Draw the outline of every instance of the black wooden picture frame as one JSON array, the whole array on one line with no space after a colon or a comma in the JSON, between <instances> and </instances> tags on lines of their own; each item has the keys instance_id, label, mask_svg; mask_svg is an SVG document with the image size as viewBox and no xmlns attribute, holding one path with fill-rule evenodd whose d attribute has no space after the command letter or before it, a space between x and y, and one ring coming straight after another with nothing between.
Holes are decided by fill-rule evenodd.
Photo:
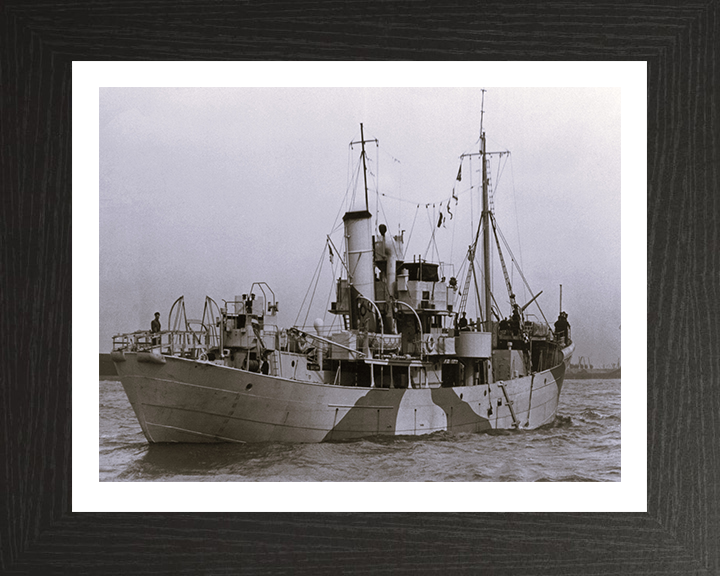
<instances>
[{"instance_id":1,"label":"black wooden picture frame","mask_svg":"<svg viewBox=\"0 0 720 576\"><path fill-rule=\"evenodd\" d=\"M46 4L9 0L0 5L0 239L1 267L0 438L0 572L11 574L144 574L347 573L590 574L719 574L720 570L720 359L718 352L720 247L718 236L720 149L719 89L720 17L717 0L677 3L655 1L588 3L543 2L463 4L330 2L323 4L151 0L141 4L116 1ZM648 402L622 418L648 418L648 513L286 514L92 514L71 512L71 361L97 362L94 350L72 345L72 200L71 105L73 60L283 60L287 59L448 60L640 60L648 62Z\"/></svg>"}]
</instances>

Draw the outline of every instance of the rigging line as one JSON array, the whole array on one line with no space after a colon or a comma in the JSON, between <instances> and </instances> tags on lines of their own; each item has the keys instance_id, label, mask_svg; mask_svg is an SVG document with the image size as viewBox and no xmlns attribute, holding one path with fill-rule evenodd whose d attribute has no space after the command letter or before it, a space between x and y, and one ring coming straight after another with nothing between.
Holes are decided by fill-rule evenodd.
<instances>
[{"instance_id":1,"label":"rigging line","mask_svg":"<svg viewBox=\"0 0 720 576\"><path fill-rule=\"evenodd\" d=\"M432 218L430 218L429 211L429 207L430 206L426 205L426 215L429 219L432 232L428 244L424 253L424 257L427 261L427 256L430 249L431 248L435 233L435 229L432 224ZM434 211L434 206L433 208L433 213Z\"/></svg>"},{"instance_id":2,"label":"rigging line","mask_svg":"<svg viewBox=\"0 0 720 576\"><path fill-rule=\"evenodd\" d=\"M351 181L353 167L352 157L353 157L351 144L348 148L347 157L346 177L346 181L348 185L346 191L346 195L349 190L350 186L349 185Z\"/></svg>"},{"instance_id":3,"label":"rigging line","mask_svg":"<svg viewBox=\"0 0 720 576\"><path fill-rule=\"evenodd\" d=\"M354 183L351 177L352 167L352 146L349 146L348 151L348 161L347 172L348 172L346 189L341 203L333 223L331 234L337 230L339 226L338 222L345 206L351 207L353 203L357 186L356 185L357 179L359 175L359 162L358 165L358 175L357 173ZM352 189L353 195L348 205L346 203L349 194Z\"/></svg>"},{"instance_id":4,"label":"rigging line","mask_svg":"<svg viewBox=\"0 0 720 576\"><path fill-rule=\"evenodd\" d=\"M477 273L475 265L475 258L477 254L477 248L481 233L485 228L485 224L484 219L481 218L473 245L472 246L472 256L473 258L469 269L472 271L475 287L477 306L477 313L481 316L483 307L480 300L481 296L481 293L477 284ZM486 283L492 284L492 277L491 270L486 270L481 268L483 285L484 287Z\"/></svg>"},{"instance_id":5,"label":"rigging line","mask_svg":"<svg viewBox=\"0 0 720 576\"><path fill-rule=\"evenodd\" d=\"M307 326L308 319L314 299L317 288L324 263L324 250L323 254L320 260L320 265L316 277L312 295L309 302L307 312L304 321L304 325Z\"/></svg>"},{"instance_id":6,"label":"rigging line","mask_svg":"<svg viewBox=\"0 0 720 576\"><path fill-rule=\"evenodd\" d=\"M454 247L454 243L455 233L457 226L457 219L453 218L452 230L451 239L450 260L451 264L453 261Z\"/></svg>"},{"instance_id":7,"label":"rigging line","mask_svg":"<svg viewBox=\"0 0 720 576\"><path fill-rule=\"evenodd\" d=\"M498 226L498 232L504 243L510 255L512 260L520 275L524 283L531 295L534 294L529 284L517 262L508 243ZM549 325L549 323L538 301L535 299L535 304L540 312L545 322Z\"/></svg>"},{"instance_id":8,"label":"rigging line","mask_svg":"<svg viewBox=\"0 0 720 576\"><path fill-rule=\"evenodd\" d=\"M475 237L471 246L473 250L473 259L475 255L477 250L477 245L479 241L480 235L484 228L484 222L481 220L478 227Z\"/></svg>"},{"instance_id":9,"label":"rigging line","mask_svg":"<svg viewBox=\"0 0 720 576\"><path fill-rule=\"evenodd\" d=\"M433 204L433 214L430 218L429 208L430 207L426 206L426 214L429 220L432 231L431 237L425 252L424 256L426 260L431 247L434 245L435 249L435 253L437 257L438 262L440 261L440 257L435 238L435 236L437 229L435 225L435 207ZM431 256L432 259L432 253Z\"/></svg>"},{"instance_id":10,"label":"rigging line","mask_svg":"<svg viewBox=\"0 0 720 576\"><path fill-rule=\"evenodd\" d=\"M323 314L323 318L327 317L327 312L330 307L330 301L332 297L333 293L333 286L331 282L330 288L328 292L328 297L324 309ZM335 275L335 271L337 267L333 264L331 267L331 276L334 281ZM338 315L333 314L333 322L331 323L330 330L331 330Z\"/></svg>"},{"instance_id":11,"label":"rigging line","mask_svg":"<svg viewBox=\"0 0 720 576\"><path fill-rule=\"evenodd\" d=\"M330 232L330 235L334 234L334 233L343 228L344 224L341 222L342 223L338 223Z\"/></svg>"},{"instance_id":12,"label":"rigging line","mask_svg":"<svg viewBox=\"0 0 720 576\"><path fill-rule=\"evenodd\" d=\"M353 191L350 203L348 210L352 209L353 204L354 205L357 192L359 178L360 172L360 164L358 163L357 169L355 173L354 178L350 185Z\"/></svg>"},{"instance_id":13,"label":"rigging line","mask_svg":"<svg viewBox=\"0 0 720 576\"><path fill-rule=\"evenodd\" d=\"M403 175L402 164L398 161L401 165L399 171L399 183L398 190L399 188L398 209L398 235L400 235L401 225L403 218L402 200L403 186L402 187L403 181Z\"/></svg>"},{"instance_id":14,"label":"rigging line","mask_svg":"<svg viewBox=\"0 0 720 576\"><path fill-rule=\"evenodd\" d=\"M325 250L323 250L319 261L317 265L309 286L304 298L298 311L298 314L295 320L295 325L297 325L299 319L306 300L313 282L318 271L322 264L322 260L324 259L325 255Z\"/></svg>"},{"instance_id":15,"label":"rigging line","mask_svg":"<svg viewBox=\"0 0 720 576\"><path fill-rule=\"evenodd\" d=\"M522 245L520 235L520 230L518 217L517 210L517 196L515 187L514 176L514 167L511 154L509 157L510 163L510 174L512 183L513 197L513 201L515 208L515 219L518 242L518 246L520 258L520 265L522 266L523 261L522 252Z\"/></svg>"},{"instance_id":16,"label":"rigging line","mask_svg":"<svg viewBox=\"0 0 720 576\"><path fill-rule=\"evenodd\" d=\"M379 168L380 170L379 161L379 146L376 140L376 158L377 174L375 182L376 204L376 224L379 217L379 181L380 183L379 174Z\"/></svg>"},{"instance_id":17,"label":"rigging line","mask_svg":"<svg viewBox=\"0 0 720 576\"><path fill-rule=\"evenodd\" d=\"M500 180L506 168L510 155L509 151L506 155L508 158L503 159L501 154L500 162L498 164L498 170L496 174L496 187L499 186Z\"/></svg>"},{"instance_id":18,"label":"rigging line","mask_svg":"<svg viewBox=\"0 0 720 576\"><path fill-rule=\"evenodd\" d=\"M434 203L437 204L442 203L453 200L453 194L443 197L439 199L433 200L426 202L418 202L417 200L405 199L388 194L384 193L380 193L380 195L389 199L396 200L403 203L410 204L430 204ZM454 197L456 198L467 193L471 192L472 188L466 188L462 190L454 192Z\"/></svg>"},{"instance_id":19,"label":"rigging line","mask_svg":"<svg viewBox=\"0 0 720 576\"><path fill-rule=\"evenodd\" d=\"M430 248L432 242L432 238L434 234L434 230L435 229L431 228L432 232L425 250L420 256L422 257L420 258L425 258L427 261L427 254ZM426 211L426 215L427 217L428 207L427 205L425 207Z\"/></svg>"},{"instance_id":20,"label":"rigging line","mask_svg":"<svg viewBox=\"0 0 720 576\"><path fill-rule=\"evenodd\" d=\"M376 207L375 205L375 226L377 226L379 221L379 202L380 194L376 185L374 192L375 192Z\"/></svg>"},{"instance_id":21,"label":"rigging line","mask_svg":"<svg viewBox=\"0 0 720 576\"><path fill-rule=\"evenodd\" d=\"M416 208L415 216L414 217L410 232L408 236L408 240L406 245L405 246L405 250L403 254L403 260L407 259L406 258L406 255L409 248L411 239L420 205L419 203Z\"/></svg>"},{"instance_id":22,"label":"rigging line","mask_svg":"<svg viewBox=\"0 0 720 576\"><path fill-rule=\"evenodd\" d=\"M329 235L327 237L327 241L331 246L331 247L335 249L335 254L346 271L350 275L349 269L342 258L341 253L342 252L338 251Z\"/></svg>"},{"instance_id":23,"label":"rigging line","mask_svg":"<svg viewBox=\"0 0 720 576\"><path fill-rule=\"evenodd\" d=\"M498 320L501 318L499 305L496 300L494 295L492 291L491 293L491 297L494 304L494 308L492 309L495 314L495 315Z\"/></svg>"},{"instance_id":24,"label":"rigging line","mask_svg":"<svg viewBox=\"0 0 720 576\"><path fill-rule=\"evenodd\" d=\"M389 157L390 158L395 162L399 164L403 164L402 163L399 159L395 158L392 154L389 153L385 150L384 149L381 153ZM379 151L379 146L376 146L378 149ZM384 147L387 148L387 146Z\"/></svg>"},{"instance_id":25,"label":"rigging line","mask_svg":"<svg viewBox=\"0 0 720 576\"><path fill-rule=\"evenodd\" d=\"M401 259L399 254L397 254L396 247L397 249L395 242L392 242L392 246L393 252L394 252L397 259ZM385 219L386 225L389 220L384 210L384 206L381 202L380 206ZM390 232L391 239L392 238L392 232ZM389 233L389 229L388 227L388 231Z\"/></svg>"},{"instance_id":26,"label":"rigging line","mask_svg":"<svg viewBox=\"0 0 720 576\"><path fill-rule=\"evenodd\" d=\"M498 164L497 178L495 186L496 190L499 185L500 179L504 171L510 157L510 153L509 150L507 154L508 158L503 161L502 154L500 157L500 161ZM513 203L515 218L516 227L518 232L518 245L520 245L519 240L519 227L517 209L517 205L515 200L514 187L513 190ZM511 268L511 272L514 281L514 268Z\"/></svg>"},{"instance_id":27,"label":"rigging line","mask_svg":"<svg viewBox=\"0 0 720 576\"><path fill-rule=\"evenodd\" d=\"M496 175L494 189L494 195L496 195L499 182L500 167L502 163L502 157L501 157L496 166Z\"/></svg>"},{"instance_id":28,"label":"rigging line","mask_svg":"<svg viewBox=\"0 0 720 576\"><path fill-rule=\"evenodd\" d=\"M347 173L346 180L347 184L346 191L346 196L350 191L353 187L353 173L354 169L353 154L353 149L351 144L348 148L347 165Z\"/></svg>"},{"instance_id":29,"label":"rigging line","mask_svg":"<svg viewBox=\"0 0 720 576\"><path fill-rule=\"evenodd\" d=\"M385 214L384 206L381 201L380 203L379 201L379 208L382 213L383 216L386 224L387 222L388 224L389 220L386 213Z\"/></svg>"},{"instance_id":30,"label":"rigging line","mask_svg":"<svg viewBox=\"0 0 720 576\"><path fill-rule=\"evenodd\" d=\"M433 225L432 243L435 249L435 254L437 258L437 262L439 263L441 262L441 258L439 253L439 249L437 245L436 234L438 228L435 224L435 211L433 206L433 217L431 220L431 225ZM442 217L442 208L439 208L439 213Z\"/></svg>"},{"instance_id":31,"label":"rigging line","mask_svg":"<svg viewBox=\"0 0 720 576\"><path fill-rule=\"evenodd\" d=\"M469 261L467 257L463 258L462 262L456 275L456 279L461 275Z\"/></svg>"},{"instance_id":32,"label":"rigging line","mask_svg":"<svg viewBox=\"0 0 720 576\"><path fill-rule=\"evenodd\" d=\"M349 187L346 191L335 218L330 234L332 234L339 229L342 225L342 221L340 215L342 214L349 191Z\"/></svg>"},{"instance_id":33,"label":"rigging line","mask_svg":"<svg viewBox=\"0 0 720 576\"><path fill-rule=\"evenodd\" d=\"M500 261L507 290L511 305L513 308L516 303L515 296L505 263L505 261L498 236L498 226L494 214L490 214L490 221L492 225L492 230Z\"/></svg>"},{"instance_id":34,"label":"rigging line","mask_svg":"<svg viewBox=\"0 0 720 576\"><path fill-rule=\"evenodd\" d=\"M499 156L497 167L497 171L495 172L496 180L496 188L500 181L500 176L502 176L505 170L505 166L507 163L507 157L503 163L503 156L510 156L510 150L505 150L500 152L496 152L488 153L488 156ZM487 138L487 142L494 145L495 141L490 138ZM498 143L497 150L504 147Z\"/></svg>"},{"instance_id":35,"label":"rigging line","mask_svg":"<svg viewBox=\"0 0 720 576\"><path fill-rule=\"evenodd\" d=\"M469 157L470 171L470 192L471 190L470 199L470 230L474 229L473 201L474 194L472 193L473 189L473 181L472 156Z\"/></svg>"},{"instance_id":36,"label":"rigging line","mask_svg":"<svg viewBox=\"0 0 720 576\"><path fill-rule=\"evenodd\" d=\"M376 140L376 156L377 170L378 174L377 178L379 183L379 171L380 169L379 160L381 155L387 156L395 163L402 165L401 161L396 158L384 150L380 152L378 143ZM405 202L415 204L414 202L393 196L385 193L379 192L379 184L376 187L377 195L401 202ZM399 172L400 185L399 183L400 194L402 194L402 169ZM384 206L380 202L380 208L386 220L386 225L389 221L384 210ZM402 213L401 207L398 207L398 213Z\"/></svg>"},{"instance_id":37,"label":"rigging line","mask_svg":"<svg viewBox=\"0 0 720 576\"><path fill-rule=\"evenodd\" d=\"M480 291L477 282L477 273L473 262L471 267L473 278L475 285L476 296L477 308L478 319L483 316L483 306L480 300ZM491 312L492 309L491 304L487 303L485 304ZM486 272L483 272L482 280L484 285L485 280L485 276ZM490 294L492 298L492 290Z\"/></svg>"},{"instance_id":38,"label":"rigging line","mask_svg":"<svg viewBox=\"0 0 720 576\"><path fill-rule=\"evenodd\" d=\"M532 295L532 290L529 284L517 262L507 241L502 232L498 226L498 231L510 255L512 260L522 279L525 285Z\"/></svg>"},{"instance_id":39,"label":"rigging line","mask_svg":"<svg viewBox=\"0 0 720 576\"><path fill-rule=\"evenodd\" d=\"M470 295L471 289L470 283L473 272L473 267L472 262L468 261L468 267L465 272L465 276L463 284L460 293L461 297L460 303L458 307L458 314L462 314L466 309L468 300Z\"/></svg>"},{"instance_id":40,"label":"rigging line","mask_svg":"<svg viewBox=\"0 0 720 576\"><path fill-rule=\"evenodd\" d=\"M465 308L463 301L467 302L470 290L469 285L471 274L474 274L474 262L477 250L477 246L480 236L480 234L484 227L482 219L478 227L475 237L472 244L468 248L467 256L464 260L461 272L466 262L468 263L468 269L463 288L461 290L461 302L459 312L462 312ZM479 300L479 292L476 287L477 296ZM461 275L459 271L457 278Z\"/></svg>"},{"instance_id":41,"label":"rigging line","mask_svg":"<svg viewBox=\"0 0 720 576\"><path fill-rule=\"evenodd\" d=\"M465 269L465 267L468 263L468 258L463 259L463 263L455 276L455 277L458 282L461 277L462 279ZM455 293L455 297L453 303L453 308L458 310L458 313L460 313L458 306L458 298L462 299L463 290L462 287Z\"/></svg>"},{"instance_id":42,"label":"rigging line","mask_svg":"<svg viewBox=\"0 0 720 576\"><path fill-rule=\"evenodd\" d=\"M463 294L458 311L460 313L465 312L468 310L467 306L469 302L475 307L475 312L478 317L482 317L482 305L480 301L480 293L478 285L478 273L474 261L468 261L468 267L466 273L463 290ZM477 298L471 300L470 296L474 292ZM474 287L474 291L471 284L471 280Z\"/></svg>"}]
</instances>

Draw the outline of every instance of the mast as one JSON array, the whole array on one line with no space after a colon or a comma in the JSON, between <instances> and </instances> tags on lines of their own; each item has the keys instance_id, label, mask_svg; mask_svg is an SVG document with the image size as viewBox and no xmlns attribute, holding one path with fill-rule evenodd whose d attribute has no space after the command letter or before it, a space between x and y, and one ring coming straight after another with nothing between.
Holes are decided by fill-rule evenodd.
<instances>
[{"instance_id":1,"label":"mast","mask_svg":"<svg viewBox=\"0 0 720 576\"><path fill-rule=\"evenodd\" d=\"M369 331L375 331L375 314L373 310L375 298L374 275L374 254L372 230L372 216L369 211L365 149L365 142L373 142L378 143L376 139L365 141L362 122L360 142L351 142L351 146L360 143L362 147L362 152L365 198L365 210L351 210L343 216L346 243L346 268L348 276L348 290L347 296L352 328L358 328L362 325ZM360 307L361 302L368 302L372 305L369 309L365 304Z\"/></svg>"},{"instance_id":2,"label":"mast","mask_svg":"<svg viewBox=\"0 0 720 576\"><path fill-rule=\"evenodd\" d=\"M485 305L485 309L484 330L490 331L491 327L491 307L490 262L490 221L487 172L486 149L486 140L484 132L481 135L482 180L483 208L482 215L483 237L483 247L484 267L483 274L485 282L485 295L484 299Z\"/></svg>"},{"instance_id":3,"label":"mast","mask_svg":"<svg viewBox=\"0 0 720 576\"><path fill-rule=\"evenodd\" d=\"M480 132L481 142L480 155L482 162L482 182L483 208L481 218L483 229L483 254L484 258L483 267L483 276L485 281L484 300L485 305L484 312L485 317L484 322L484 330L491 331L491 295L490 272L491 268L490 263L490 214L488 188L486 146L486 139L483 126L484 112L484 99L485 89L481 90L481 113Z\"/></svg>"},{"instance_id":4,"label":"mast","mask_svg":"<svg viewBox=\"0 0 720 576\"><path fill-rule=\"evenodd\" d=\"M368 195L367 180L367 175L365 153L365 143L363 129L363 123L360 123L361 133L362 158L363 162L364 189L365 193L366 211L369 211Z\"/></svg>"},{"instance_id":5,"label":"mast","mask_svg":"<svg viewBox=\"0 0 720 576\"><path fill-rule=\"evenodd\" d=\"M370 212L369 209L367 179L366 154L365 147L365 143L374 142L378 145L378 139L372 139L365 141L364 136L363 127L363 123L360 123L361 133L361 138L360 142L354 141L350 143L352 147L352 145L360 143L362 147L361 155L363 163L364 189L365 195L366 211Z\"/></svg>"}]
</instances>

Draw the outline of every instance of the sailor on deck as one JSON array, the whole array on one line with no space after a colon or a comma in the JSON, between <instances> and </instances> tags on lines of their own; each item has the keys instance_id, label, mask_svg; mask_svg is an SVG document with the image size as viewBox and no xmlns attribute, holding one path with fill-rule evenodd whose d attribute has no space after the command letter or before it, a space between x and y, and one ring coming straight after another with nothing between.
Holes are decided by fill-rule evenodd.
<instances>
[{"instance_id":1,"label":"sailor on deck","mask_svg":"<svg viewBox=\"0 0 720 576\"><path fill-rule=\"evenodd\" d=\"M157 312L154 314L154 318L151 323L151 332L154 334L159 334L161 331L160 314L161 313ZM153 337L152 342L153 346L157 345L161 342L159 337Z\"/></svg>"},{"instance_id":2,"label":"sailor on deck","mask_svg":"<svg viewBox=\"0 0 720 576\"><path fill-rule=\"evenodd\" d=\"M468 323L465 312L462 312L462 316L461 317L458 321L458 329L463 330L467 329Z\"/></svg>"},{"instance_id":3,"label":"sailor on deck","mask_svg":"<svg viewBox=\"0 0 720 576\"><path fill-rule=\"evenodd\" d=\"M557 320L554 325L556 337L559 342L565 343L569 339L569 335L570 325L567 319L567 312L561 312Z\"/></svg>"}]
</instances>

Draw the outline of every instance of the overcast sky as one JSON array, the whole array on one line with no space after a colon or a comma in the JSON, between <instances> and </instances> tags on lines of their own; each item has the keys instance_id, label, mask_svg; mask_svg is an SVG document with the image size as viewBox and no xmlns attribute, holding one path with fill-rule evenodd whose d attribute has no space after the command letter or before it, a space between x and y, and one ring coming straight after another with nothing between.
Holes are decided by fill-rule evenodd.
<instances>
[{"instance_id":1,"label":"overcast sky","mask_svg":"<svg viewBox=\"0 0 720 576\"><path fill-rule=\"evenodd\" d=\"M464 160L462 181L456 182L460 154L477 151L482 93L477 89L217 89L156 89L102 88L100 98L100 351L110 350L113 334L149 328L154 311L160 311L164 328L174 299L184 294L189 318L200 318L205 294L219 302L247 292L254 281L267 281L279 299L281 325L293 324L319 261L323 268L310 321L326 307L334 278L339 275L337 257L332 270L325 243L349 202L359 147L349 150L348 143L359 140L362 121L366 138L380 141L368 146L370 207L393 234L404 229L408 260L415 254L461 266L471 239L470 219L476 223L479 211L479 162ZM497 220L534 293L544 290L538 301L551 324L557 318L559 285L563 284L563 308L568 312L576 347L575 361L583 355L597 366L616 362L620 356L620 89L509 89L491 88L486 92L483 126L488 138L488 150L509 150L512 155L490 165ZM493 272L497 303L509 314L500 267ZM511 274L520 305L530 299L517 272ZM433 230L439 253L426 251ZM446 207L454 188L460 202L450 202L451 220ZM440 210L447 216L441 228L436 227ZM332 237L339 249L342 238L336 230Z\"/></svg>"}]
</instances>

